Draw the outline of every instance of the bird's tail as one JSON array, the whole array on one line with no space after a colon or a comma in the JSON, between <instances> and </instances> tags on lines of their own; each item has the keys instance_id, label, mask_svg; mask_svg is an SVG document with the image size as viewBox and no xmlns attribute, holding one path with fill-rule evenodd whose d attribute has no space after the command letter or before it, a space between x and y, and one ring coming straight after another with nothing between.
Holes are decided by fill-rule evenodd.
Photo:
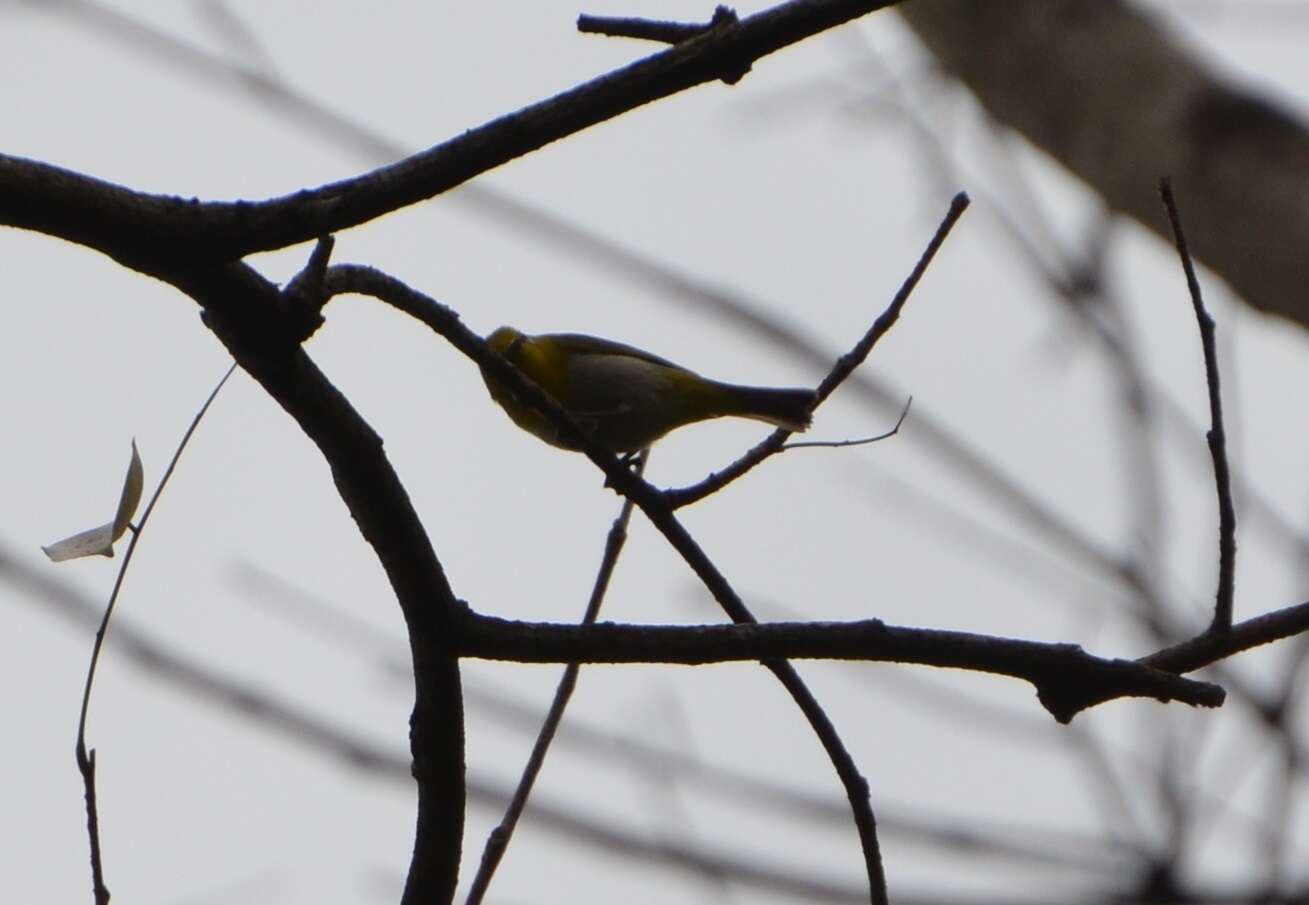
<instances>
[{"instance_id":1,"label":"bird's tail","mask_svg":"<svg viewBox=\"0 0 1309 905\"><path fill-rule=\"evenodd\" d=\"M723 413L763 421L793 432L803 432L809 427L812 420L812 409L816 401L816 392L807 388L765 388L724 384L723 388L729 392L724 394L730 401L730 409Z\"/></svg>"}]
</instances>

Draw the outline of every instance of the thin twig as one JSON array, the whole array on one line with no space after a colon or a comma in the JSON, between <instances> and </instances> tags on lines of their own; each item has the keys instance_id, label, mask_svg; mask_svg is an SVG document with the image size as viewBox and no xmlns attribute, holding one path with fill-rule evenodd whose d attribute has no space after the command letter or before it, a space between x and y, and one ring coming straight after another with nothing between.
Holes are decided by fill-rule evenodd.
<instances>
[{"instance_id":1,"label":"thin twig","mask_svg":"<svg viewBox=\"0 0 1309 905\"><path fill-rule=\"evenodd\" d=\"M585 34L596 34L605 36L648 40L669 44L677 44L706 32L721 24L735 24L740 20L735 12L721 4L716 9L711 21L706 24L655 20L632 17L615 17L580 14L577 21L578 31Z\"/></svg>"},{"instance_id":2,"label":"thin twig","mask_svg":"<svg viewBox=\"0 0 1309 905\"><path fill-rule=\"evenodd\" d=\"M1160 182L1160 193L1169 218L1177 250L1183 266L1201 337L1208 390L1212 426L1206 435L1213 463L1219 510L1219 572L1214 615L1210 631L1225 632L1231 628L1233 616L1236 520L1226 448L1226 437L1223 423L1214 320L1205 308L1169 179L1165 177Z\"/></svg>"},{"instance_id":3,"label":"thin twig","mask_svg":"<svg viewBox=\"0 0 1309 905\"><path fill-rule=\"evenodd\" d=\"M468 905L480 905L526 805L575 688L580 668L578 663L570 663L565 667L551 705L541 727L525 768L500 824L489 834L477 872L472 882L466 901ZM596 621L614 570L627 536L627 529L634 506L632 500L625 498L619 514L612 524L607 536L602 559L581 624L592 626ZM639 476L644 472L650 452L647 448L638 455L634 470Z\"/></svg>"},{"instance_id":4,"label":"thin twig","mask_svg":"<svg viewBox=\"0 0 1309 905\"><path fill-rule=\"evenodd\" d=\"M583 14L579 16L577 24L579 32L654 41L672 45L676 45L711 32L719 28L739 25L740 20L735 11L725 6L718 5L710 22L706 24L662 21L628 17L606 17ZM740 58L734 65L727 65L727 54L721 79L725 84L734 85L749 73L753 62L748 56Z\"/></svg>"},{"instance_id":5,"label":"thin twig","mask_svg":"<svg viewBox=\"0 0 1309 905\"><path fill-rule=\"evenodd\" d=\"M969 205L967 193L959 192L953 198L949 209L917 263L888 306L854 347L839 359L817 389L816 407L829 397L867 357L875 345L895 324L905 304L948 235ZM674 510L701 500L742 476L782 448L791 434L780 428L763 441L720 472L713 473L697 484L662 492L665 502Z\"/></svg>"},{"instance_id":6,"label":"thin twig","mask_svg":"<svg viewBox=\"0 0 1309 905\"><path fill-rule=\"evenodd\" d=\"M104 882L98 822L98 807L95 781L96 753L94 749L87 752L79 739L77 754L78 768L83 780L88 833L93 880L93 894L96 905L109 905L110 893Z\"/></svg>"},{"instance_id":7,"label":"thin twig","mask_svg":"<svg viewBox=\"0 0 1309 905\"><path fill-rule=\"evenodd\" d=\"M894 426L889 430L875 436L837 441L801 441L785 443L778 451L800 448L842 448L870 444L882 441L897 435L907 416L912 402L912 396L909 397Z\"/></svg>"},{"instance_id":8,"label":"thin twig","mask_svg":"<svg viewBox=\"0 0 1309 905\"><path fill-rule=\"evenodd\" d=\"M96 905L108 905L110 894L104 883L98 822L98 811L95 786L95 751L86 749L85 734L91 692L99 658L112 614L135 550L147 522L191 437L214 400L236 367L235 361L217 384L190 423L156 489L137 524L132 527L132 535L120 566L102 619L96 633L84 687L79 717L76 747L76 758L79 771L83 778Z\"/></svg>"}]
</instances>

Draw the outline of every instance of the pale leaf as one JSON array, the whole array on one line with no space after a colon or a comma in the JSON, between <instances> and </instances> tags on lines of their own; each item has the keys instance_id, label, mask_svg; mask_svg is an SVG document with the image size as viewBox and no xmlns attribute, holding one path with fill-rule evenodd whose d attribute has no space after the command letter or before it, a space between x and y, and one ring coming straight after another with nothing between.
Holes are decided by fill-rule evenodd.
<instances>
[{"instance_id":1,"label":"pale leaf","mask_svg":"<svg viewBox=\"0 0 1309 905\"><path fill-rule=\"evenodd\" d=\"M108 524L84 531L42 548L48 557L55 562L95 555L113 556L113 544L126 530L140 502L143 489L143 467L133 439L131 461L127 472L114 521Z\"/></svg>"},{"instance_id":2,"label":"pale leaf","mask_svg":"<svg viewBox=\"0 0 1309 905\"><path fill-rule=\"evenodd\" d=\"M143 466L133 438L132 443L132 455L113 525L113 540L117 540L123 534L135 513L140 502L143 490Z\"/></svg>"},{"instance_id":3,"label":"pale leaf","mask_svg":"<svg viewBox=\"0 0 1309 905\"><path fill-rule=\"evenodd\" d=\"M95 555L113 556L114 524L111 523L79 533L42 548L48 557L55 562Z\"/></svg>"}]
</instances>

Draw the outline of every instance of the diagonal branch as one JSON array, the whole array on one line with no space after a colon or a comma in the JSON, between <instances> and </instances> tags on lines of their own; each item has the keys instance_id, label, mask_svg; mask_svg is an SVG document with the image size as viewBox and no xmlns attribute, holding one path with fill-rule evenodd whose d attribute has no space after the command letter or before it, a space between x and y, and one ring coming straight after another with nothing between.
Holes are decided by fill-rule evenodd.
<instances>
[{"instance_id":1,"label":"diagonal branch","mask_svg":"<svg viewBox=\"0 0 1309 905\"><path fill-rule=\"evenodd\" d=\"M734 23L726 22L680 44L462 134L419 154L354 178L260 202L211 202L142 193L34 161L0 154L0 224L28 228L100 250L128 266L150 274L172 271L180 260L230 260L307 241L360 224L437 195L548 144L683 90L737 74L764 56L873 11L892 5L896 0L792 0Z\"/></svg>"},{"instance_id":2,"label":"diagonal branch","mask_svg":"<svg viewBox=\"0 0 1309 905\"><path fill-rule=\"evenodd\" d=\"M487 890L525 808L575 689L580 669L578 663L568 663L559 681L552 703L539 731L527 764L501 821L491 832L484 847L482 858L467 895L467 905L479 905L483 900ZM618 560L627 539L628 526L634 507L631 500L625 499L607 535L601 562L581 623L587 626L596 622ZM646 448L636 461L635 470L639 475L644 472L650 453Z\"/></svg>"},{"instance_id":3,"label":"diagonal branch","mask_svg":"<svg viewBox=\"0 0 1309 905\"><path fill-rule=\"evenodd\" d=\"M904 306L947 237L970 203L966 193L960 192L955 195L947 213L910 274L901 285L889 305L850 351L842 355L818 387L815 407L827 399L866 359L875 345L896 323ZM722 470L691 486L665 491L664 498L670 508L675 509L697 502L742 476L771 456L787 447L786 442L791 435L787 430L779 428L737 460Z\"/></svg>"},{"instance_id":4,"label":"diagonal branch","mask_svg":"<svg viewBox=\"0 0 1309 905\"><path fill-rule=\"evenodd\" d=\"M1187 673L1207 666L1249 649L1309 631L1309 602L1267 613L1238 623L1225 632L1208 632L1140 659L1143 664L1176 673Z\"/></svg>"}]
</instances>

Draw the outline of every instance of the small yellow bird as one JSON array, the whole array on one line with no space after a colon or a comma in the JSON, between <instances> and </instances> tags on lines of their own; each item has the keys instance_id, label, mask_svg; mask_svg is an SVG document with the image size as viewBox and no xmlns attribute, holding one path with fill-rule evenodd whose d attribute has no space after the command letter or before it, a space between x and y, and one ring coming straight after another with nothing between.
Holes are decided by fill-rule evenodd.
<instances>
[{"instance_id":1,"label":"small yellow bird","mask_svg":"<svg viewBox=\"0 0 1309 905\"><path fill-rule=\"evenodd\" d=\"M816 395L808 388L784 389L748 387L710 380L655 355L621 343L581 334L526 335L505 325L486 337L490 348L513 365L574 416L603 445L616 453L633 453L647 447L673 429L699 421L728 415L761 420L796 433L808 428ZM577 449L563 440L549 419L514 397L511 392L483 369L482 375L492 397L517 425L558 448Z\"/></svg>"}]
</instances>

